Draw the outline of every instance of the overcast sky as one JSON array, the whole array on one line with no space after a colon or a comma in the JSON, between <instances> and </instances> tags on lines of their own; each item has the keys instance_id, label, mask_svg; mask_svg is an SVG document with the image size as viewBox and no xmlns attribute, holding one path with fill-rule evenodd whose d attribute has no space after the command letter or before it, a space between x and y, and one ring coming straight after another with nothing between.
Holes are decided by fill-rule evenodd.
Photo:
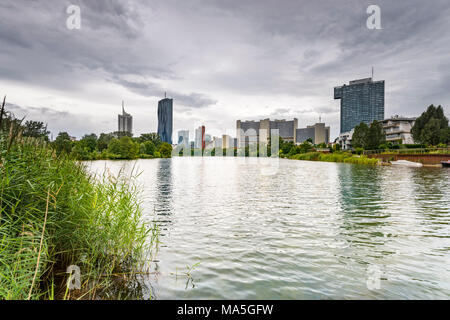
<instances>
[{"instance_id":1,"label":"overcast sky","mask_svg":"<svg viewBox=\"0 0 450 320\"><path fill-rule=\"evenodd\" d=\"M299 128L318 122L319 116L332 128L332 140L339 134L339 100L333 100L333 87L355 79L370 77L372 65L375 70L375 80L386 80L386 115L418 116L430 104L441 104L449 118L450 98L450 0L389 0L385 1L333 0L326 1L310 0L237 0L233 1L203 0L163 0L159 1L79 0L0 0L0 95L7 95L8 108L17 115L46 122L56 138L58 131L68 131L71 135L79 137L86 133L112 132L117 130L117 115L121 110L121 101L125 100L125 110L134 116L134 134L157 131L157 103L167 90L168 97L174 98L174 139L178 129L190 129L192 139L195 127L205 124L208 134L219 135L225 132L234 136L237 119L247 120L299 118ZM66 25L67 7L71 4L81 7L81 30L69 30ZM366 9L371 3L381 7L381 30L368 30Z\"/></svg>"}]
</instances>

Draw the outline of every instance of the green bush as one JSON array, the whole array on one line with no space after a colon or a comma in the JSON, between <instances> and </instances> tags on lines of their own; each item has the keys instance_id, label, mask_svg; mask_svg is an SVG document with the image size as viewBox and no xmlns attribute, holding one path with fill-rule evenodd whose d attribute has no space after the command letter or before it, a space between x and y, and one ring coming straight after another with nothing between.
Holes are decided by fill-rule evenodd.
<instances>
[{"instance_id":1,"label":"green bush","mask_svg":"<svg viewBox=\"0 0 450 320\"><path fill-rule=\"evenodd\" d=\"M142 211L138 197L138 189L124 179L107 176L94 178L89 175L84 166L66 156L57 156L42 140L30 139L15 143L8 152L6 145L7 138L3 134L0 138L0 149L2 156L0 168L1 172L0 257L0 299L58 299L77 298L86 299L122 297L141 298L139 292L131 292L126 288L139 278L138 274L146 269L147 254L151 252L151 247L156 241L157 229L142 222ZM69 293L66 289L67 274L65 269L72 264L81 268L81 290L76 290ZM126 275L128 283L119 282Z\"/></svg>"}]
</instances>

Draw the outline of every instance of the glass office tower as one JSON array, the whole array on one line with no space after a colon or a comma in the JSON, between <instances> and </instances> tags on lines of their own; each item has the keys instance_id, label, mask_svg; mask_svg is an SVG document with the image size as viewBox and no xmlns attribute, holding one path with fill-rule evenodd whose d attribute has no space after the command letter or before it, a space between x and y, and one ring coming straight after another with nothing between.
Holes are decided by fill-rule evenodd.
<instances>
[{"instance_id":1,"label":"glass office tower","mask_svg":"<svg viewBox=\"0 0 450 320\"><path fill-rule=\"evenodd\" d=\"M173 117L173 99L166 98L158 102L158 134L160 137L162 142L166 142L172 144Z\"/></svg>"},{"instance_id":2,"label":"glass office tower","mask_svg":"<svg viewBox=\"0 0 450 320\"><path fill-rule=\"evenodd\" d=\"M340 112L341 116L340 121L340 133L349 132L356 126L362 122L369 124L375 120L381 121L384 120L385 110L385 81L373 81L371 77L365 79L350 81L349 84L334 88L334 99L341 99L341 108Z\"/></svg>"}]
</instances>

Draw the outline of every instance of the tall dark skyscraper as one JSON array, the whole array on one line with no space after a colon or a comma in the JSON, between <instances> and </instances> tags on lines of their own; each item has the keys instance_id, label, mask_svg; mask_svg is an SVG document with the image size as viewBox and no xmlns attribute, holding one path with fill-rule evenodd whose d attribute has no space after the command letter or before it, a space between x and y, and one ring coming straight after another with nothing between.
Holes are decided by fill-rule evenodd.
<instances>
[{"instance_id":1,"label":"tall dark skyscraper","mask_svg":"<svg viewBox=\"0 0 450 320\"><path fill-rule=\"evenodd\" d=\"M158 134L163 142L166 142L172 145L173 116L173 99L164 98L158 102Z\"/></svg>"},{"instance_id":2,"label":"tall dark skyscraper","mask_svg":"<svg viewBox=\"0 0 450 320\"><path fill-rule=\"evenodd\" d=\"M350 81L349 84L334 88L334 99L341 99L340 122L340 133L349 132L356 126L362 122L369 124L375 120L381 121L384 120L385 110L385 81L373 81L371 77L365 79Z\"/></svg>"},{"instance_id":3,"label":"tall dark skyscraper","mask_svg":"<svg viewBox=\"0 0 450 320\"><path fill-rule=\"evenodd\" d=\"M125 132L132 133L132 123L133 119L131 115L125 112L124 107L124 102L122 102L122 115L119 114L118 117L118 131L121 132Z\"/></svg>"}]
</instances>

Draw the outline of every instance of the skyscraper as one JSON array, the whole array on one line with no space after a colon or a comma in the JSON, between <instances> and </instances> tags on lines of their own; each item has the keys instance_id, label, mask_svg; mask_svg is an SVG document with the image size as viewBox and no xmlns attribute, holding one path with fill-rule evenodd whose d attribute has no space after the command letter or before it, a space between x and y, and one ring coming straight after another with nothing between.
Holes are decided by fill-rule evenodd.
<instances>
[{"instance_id":1,"label":"skyscraper","mask_svg":"<svg viewBox=\"0 0 450 320\"><path fill-rule=\"evenodd\" d=\"M202 150L205 149L205 126L200 126L195 132L195 148L202 149Z\"/></svg>"},{"instance_id":2,"label":"skyscraper","mask_svg":"<svg viewBox=\"0 0 450 320\"><path fill-rule=\"evenodd\" d=\"M124 103L122 100L122 115L119 114L118 117L118 131L121 132L127 132L131 134L132 132L132 121L133 119L131 115L125 112L124 107Z\"/></svg>"},{"instance_id":3,"label":"skyscraper","mask_svg":"<svg viewBox=\"0 0 450 320\"><path fill-rule=\"evenodd\" d=\"M181 130L179 131L178 132L178 145L183 145L188 146L189 142L189 130Z\"/></svg>"},{"instance_id":4,"label":"skyscraper","mask_svg":"<svg viewBox=\"0 0 450 320\"><path fill-rule=\"evenodd\" d=\"M160 137L162 142L166 142L167 143L172 144L173 117L173 99L164 98L158 102L158 134Z\"/></svg>"},{"instance_id":5,"label":"skyscraper","mask_svg":"<svg viewBox=\"0 0 450 320\"><path fill-rule=\"evenodd\" d=\"M340 132L342 133L351 131L356 126L362 122L369 124L375 120L384 121L385 105L385 81L373 81L372 78L367 78L358 80L350 81L349 84L334 88L334 99L341 99L341 108L340 112L341 116L340 121Z\"/></svg>"}]
</instances>

